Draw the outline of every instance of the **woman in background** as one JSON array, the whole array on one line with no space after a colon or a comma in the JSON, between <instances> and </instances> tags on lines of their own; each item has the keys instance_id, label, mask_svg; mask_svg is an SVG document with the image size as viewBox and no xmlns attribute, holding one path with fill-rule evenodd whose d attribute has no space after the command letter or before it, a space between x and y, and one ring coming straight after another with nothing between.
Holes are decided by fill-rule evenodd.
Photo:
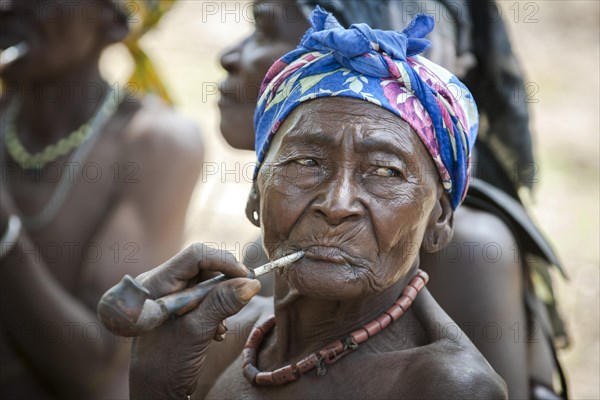
<instances>
[{"instance_id":1,"label":"woman in background","mask_svg":"<svg viewBox=\"0 0 600 400\"><path fill-rule=\"evenodd\" d=\"M33 0L29 1L3 1L0 10L0 48L26 42L29 52L2 71L3 95L0 110L1 129L0 248L0 297L2 326L0 348L0 397L8 399L86 398L127 398L128 342L118 339L102 327L96 315L96 305L102 294L126 273L137 274L179 250L188 203L198 177L203 155L201 139L195 126L175 113L157 76L137 43L140 36L160 19L167 3L144 1L113 2L108 0L52 1ZM136 62L136 71L127 85L110 85L101 76L98 63L105 46L125 40Z\"/></svg>"}]
</instances>

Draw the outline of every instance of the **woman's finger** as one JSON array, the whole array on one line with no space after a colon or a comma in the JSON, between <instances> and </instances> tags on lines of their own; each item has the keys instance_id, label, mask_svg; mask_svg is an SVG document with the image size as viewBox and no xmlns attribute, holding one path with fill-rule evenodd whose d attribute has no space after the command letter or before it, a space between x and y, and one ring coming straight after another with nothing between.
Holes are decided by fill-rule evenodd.
<instances>
[{"instance_id":1,"label":"woman's finger","mask_svg":"<svg viewBox=\"0 0 600 400\"><path fill-rule=\"evenodd\" d=\"M187 285L189 280L193 279L198 276L201 272L206 271L219 272L231 277L246 277L249 271L242 264L238 262L233 254L227 251L209 247L201 243L196 243L191 245L164 263L152 270L138 276L136 280L150 291L155 298L161 297L168 294L184 289Z\"/></svg>"}]
</instances>

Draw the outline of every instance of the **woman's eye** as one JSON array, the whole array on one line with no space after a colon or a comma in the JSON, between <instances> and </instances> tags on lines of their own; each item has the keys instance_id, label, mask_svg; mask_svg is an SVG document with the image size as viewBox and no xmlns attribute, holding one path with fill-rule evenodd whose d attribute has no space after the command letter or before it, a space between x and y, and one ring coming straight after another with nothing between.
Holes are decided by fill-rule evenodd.
<instances>
[{"instance_id":1,"label":"woman's eye","mask_svg":"<svg viewBox=\"0 0 600 400\"><path fill-rule=\"evenodd\" d=\"M375 175L385 177L392 177L401 176L400 171L394 168L388 167L379 167L374 171Z\"/></svg>"},{"instance_id":2,"label":"woman's eye","mask_svg":"<svg viewBox=\"0 0 600 400\"><path fill-rule=\"evenodd\" d=\"M316 160L315 160L311 158L302 158L304 159L299 159L295 160L295 162L304 166L316 166L317 164Z\"/></svg>"},{"instance_id":3,"label":"woman's eye","mask_svg":"<svg viewBox=\"0 0 600 400\"><path fill-rule=\"evenodd\" d=\"M273 24L263 20L262 17L255 21L254 32L254 37L257 42L266 42L277 39L277 28Z\"/></svg>"},{"instance_id":4,"label":"woman's eye","mask_svg":"<svg viewBox=\"0 0 600 400\"><path fill-rule=\"evenodd\" d=\"M257 29L254 34L254 38L255 42L260 43L262 43L267 42L269 38L268 35L261 31L260 31Z\"/></svg>"}]
</instances>

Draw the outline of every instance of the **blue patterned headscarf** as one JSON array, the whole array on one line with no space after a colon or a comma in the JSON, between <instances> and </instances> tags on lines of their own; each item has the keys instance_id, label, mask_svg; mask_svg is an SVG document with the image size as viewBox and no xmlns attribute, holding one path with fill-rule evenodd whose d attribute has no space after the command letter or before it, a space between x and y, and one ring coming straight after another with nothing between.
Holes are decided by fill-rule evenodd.
<instances>
[{"instance_id":1,"label":"blue patterned headscarf","mask_svg":"<svg viewBox=\"0 0 600 400\"><path fill-rule=\"evenodd\" d=\"M408 122L416 132L429 152L437 168L444 188L455 210L464 197L468 186L470 166L470 153L476 137L478 125L478 113L471 94L461 82L447 70L417 55L429 47L431 42L423 38L434 28L433 17L418 14L403 32L375 30L364 24L356 24L344 29L332 15L317 7L309 18L313 26L306 33L297 49L285 55L270 68L263 83L254 119L257 155L259 164L255 172L256 176L275 134L287 116L303 102L322 97L349 97L364 100L388 110Z\"/></svg>"}]
</instances>

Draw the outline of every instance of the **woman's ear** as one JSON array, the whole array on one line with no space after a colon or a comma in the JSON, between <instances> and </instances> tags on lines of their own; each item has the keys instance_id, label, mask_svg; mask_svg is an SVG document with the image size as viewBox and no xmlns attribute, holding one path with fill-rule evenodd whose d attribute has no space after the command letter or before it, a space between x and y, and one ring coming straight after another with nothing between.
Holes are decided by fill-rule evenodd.
<instances>
[{"instance_id":1,"label":"woman's ear","mask_svg":"<svg viewBox=\"0 0 600 400\"><path fill-rule=\"evenodd\" d=\"M260 206L260 195L258 189L257 183L258 182L254 181L250 192L247 200L246 209L246 216L255 226L260 227L260 212L259 214Z\"/></svg>"},{"instance_id":2,"label":"woman's ear","mask_svg":"<svg viewBox=\"0 0 600 400\"><path fill-rule=\"evenodd\" d=\"M443 190L438 190L438 199L430 215L430 218L425 233L422 246L423 250L428 253L434 253L442 249L448 245L453 235L453 230L454 212L451 206L450 199L444 192Z\"/></svg>"}]
</instances>

